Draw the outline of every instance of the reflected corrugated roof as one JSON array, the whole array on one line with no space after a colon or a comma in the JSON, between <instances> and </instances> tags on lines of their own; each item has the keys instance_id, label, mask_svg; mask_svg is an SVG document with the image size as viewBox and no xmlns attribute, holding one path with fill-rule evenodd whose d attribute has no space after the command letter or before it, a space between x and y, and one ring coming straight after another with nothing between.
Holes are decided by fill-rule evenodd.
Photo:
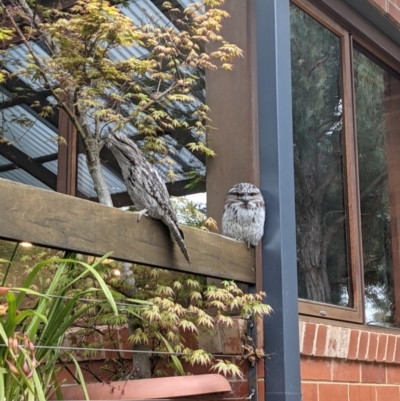
<instances>
[{"instance_id":1,"label":"reflected corrugated roof","mask_svg":"<svg viewBox=\"0 0 400 401\"><path fill-rule=\"evenodd\" d=\"M8 171L4 172L0 172L0 178L2 178L21 183L37 187L44 189L51 190L51 188L50 188L32 176L24 170L20 169L15 169Z\"/></svg>"},{"instance_id":2,"label":"reflected corrugated roof","mask_svg":"<svg viewBox=\"0 0 400 401\"><path fill-rule=\"evenodd\" d=\"M204 4L203 0L178 0L179 3L185 8L186 8L193 4L194 3L198 3L204 5L195 13L199 14L203 14L205 10Z\"/></svg>"},{"instance_id":3,"label":"reflected corrugated roof","mask_svg":"<svg viewBox=\"0 0 400 401\"><path fill-rule=\"evenodd\" d=\"M6 125L2 126L4 137L9 141L17 148L28 155L33 158L58 152L58 144L54 141L54 137L57 136L57 129L38 115L31 109L24 105L19 105L2 110L2 122L6 120ZM21 125L14 121L16 118L25 119L25 124Z\"/></svg>"},{"instance_id":4,"label":"reflected corrugated roof","mask_svg":"<svg viewBox=\"0 0 400 401\"><path fill-rule=\"evenodd\" d=\"M14 46L7 49L7 54L11 60L9 62L5 62L4 65L6 69L13 73L21 69L22 68L26 68L28 65L27 57L29 53L24 43ZM18 77L24 82L34 89L39 90L43 88L43 82L39 80L33 80L31 76L25 76L21 74L18 74ZM33 41L29 41L30 46L39 59L48 57L48 55L38 44Z\"/></svg>"},{"instance_id":5,"label":"reflected corrugated roof","mask_svg":"<svg viewBox=\"0 0 400 401\"><path fill-rule=\"evenodd\" d=\"M45 167L53 173L57 175L58 171L58 160L54 160L49 162L43 163L44 168Z\"/></svg>"},{"instance_id":6,"label":"reflected corrugated roof","mask_svg":"<svg viewBox=\"0 0 400 401\"><path fill-rule=\"evenodd\" d=\"M24 105L20 105L3 109L2 113L7 124L4 136L20 150L33 158L47 155L58 152L58 143L52 139L57 135L58 129L37 115L35 111ZM173 171L177 174L176 181L188 178L187 173L195 169L201 174L205 174L205 165L186 148L178 144L176 140L167 135L164 139L171 150L171 154L167 156L163 155L155 155L155 166L165 182L170 182L166 175L173 165ZM120 10L136 24L149 23L149 16L153 15L159 25L171 24L167 16L156 7L151 0L130 0L126 6L119 6ZM79 190L89 197L97 197L93 187L93 183L87 168L85 155L78 154L78 174L77 185ZM8 49L10 57L16 61L7 63L6 66L9 71L14 72L27 66L26 57L28 53L25 46L21 44ZM0 177L5 178L48 189L46 185L40 182L22 169L14 169L6 172L0 173ZM112 50L109 55L115 60L125 60L132 57L146 57L148 50L138 46L133 46ZM119 177L103 165L103 170L107 184L112 194L126 192L126 187ZM190 117L194 109L194 104L190 103L184 104L177 102L172 102L165 108L170 111L174 110L179 112L183 119ZM39 58L46 58L48 53L38 44L30 40L30 44ZM35 82L30 78L19 75L22 80L35 90L39 90L43 87L40 82ZM11 120L22 113L26 116L26 126L21 126ZM57 160L42 164L57 175ZM123 132L131 137L137 135L137 130L132 125L128 125ZM9 93L0 89L0 103L9 100ZM178 0L183 7L187 7L195 1L192 0ZM10 163L6 158L0 156L0 167ZM156 162L165 158L174 164ZM46 100L53 104L54 98L50 95Z\"/></svg>"},{"instance_id":7,"label":"reflected corrugated roof","mask_svg":"<svg viewBox=\"0 0 400 401\"><path fill-rule=\"evenodd\" d=\"M130 1L126 6L122 5L118 6L122 13L132 20L135 25L141 25L147 23L148 15L155 15L159 21L167 25L169 21L161 11L149 0L137 0L135 1ZM126 60L132 57L140 58L144 58L150 53L147 49L138 45L133 46L126 46L111 50L109 53L110 57L114 60Z\"/></svg>"},{"instance_id":8,"label":"reflected corrugated roof","mask_svg":"<svg viewBox=\"0 0 400 401\"><path fill-rule=\"evenodd\" d=\"M167 175L171 168L176 176L175 181L183 180L188 178L188 172L195 170L201 175L205 174L205 165L186 148L178 143L175 139L168 135L165 135L162 139L167 142L167 146L170 152L170 155L154 154L153 156L156 161L154 166L162 178L164 182L171 182ZM144 146L144 141L137 141L139 147Z\"/></svg>"},{"instance_id":9,"label":"reflected corrugated roof","mask_svg":"<svg viewBox=\"0 0 400 401\"><path fill-rule=\"evenodd\" d=\"M7 159L4 157L0 155L0 166L4 166L10 164L11 162Z\"/></svg>"},{"instance_id":10,"label":"reflected corrugated roof","mask_svg":"<svg viewBox=\"0 0 400 401\"><path fill-rule=\"evenodd\" d=\"M11 97L9 92L4 88L0 87L0 103L3 103L7 101L11 100Z\"/></svg>"},{"instance_id":11,"label":"reflected corrugated roof","mask_svg":"<svg viewBox=\"0 0 400 401\"><path fill-rule=\"evenodd\" d=\"M93 188L94 186L93 181L89 173L86 162L86 156L82 154L78 154L78 173L77 182L78 190L85 194L86 196L91 197L97 197L97 195ZM126 188L122 180L103 166L102 168L106 182L111 194L125 192Z\"/></svg>"},{"instance_id":12,"label":"reflected corrugated roof","mask_svg":"<svg viewBox=\"0 0 400 401\"><path fill-rule=\"evenodd\" d=\"M166 15L155 6L152 1L148 0L130 0L126 6L120 4L118 7L124 15L128 16L133 22L137 26L143 25L153 22L150 18L154 17L157 24L164 26L170 24L170 20L166 16Z\"/></svg>"}]
</instances>

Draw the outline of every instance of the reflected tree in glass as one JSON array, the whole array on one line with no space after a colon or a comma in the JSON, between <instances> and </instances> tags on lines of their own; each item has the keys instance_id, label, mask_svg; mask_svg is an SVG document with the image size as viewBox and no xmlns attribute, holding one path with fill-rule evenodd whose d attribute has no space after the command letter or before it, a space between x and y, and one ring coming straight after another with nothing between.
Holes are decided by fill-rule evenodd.
<instances>
[{"instance_id":1,"label":"reflected tree in glass","mask_svg":"<svg viewBox=\"0 0 400 401\"><path fill-rule=\"evenodd\" d=\"M295 187L299 297L311 300L345 306L352 306L352 300L350 288L351 284L348 266L346 227L343 151L343 110L340 38L295 6L291 4L291 51L294 149Z\"/></svg>"},{"instance_id":2,"label":"reflected tree in glass","mask_svg":"<svg viewBox=\"0 0 400 401\"><path fill-rule=\"evenodd\" d=\"M392 96L396 94L395 87L399 88L399 81L393 77L381 67L357 49L354 49L354 67L358 156L362 232L366 319L367 323L390 325L394 325L394 287L393 258L391 228L391 217L388 172L390 161L388 157L388 148L390 144L390 136L398 134L399 129L398 120L394 127L392 118L393 110L397 115L398 105L392 110Z\"/></svg>"}]
</instances>

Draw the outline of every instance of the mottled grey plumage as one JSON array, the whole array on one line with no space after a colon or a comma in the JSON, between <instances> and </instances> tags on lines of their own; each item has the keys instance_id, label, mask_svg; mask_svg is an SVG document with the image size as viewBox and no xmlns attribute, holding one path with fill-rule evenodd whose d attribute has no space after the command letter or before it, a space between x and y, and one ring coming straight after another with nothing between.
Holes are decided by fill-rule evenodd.
<instances>
[{"instance_id":1,"label":"mottled grey plumage","mask_svg":"<svg viewBox=\"0 0 400 401\"><path fill-rule=\"evenodd\" d=\"M264 232L265 210L265 204L260 190L252 184L248 183L240 183L233 186L228 192L226 196L222 220L222 231L223 235L242 241L246 242L248 247L253 246L254 248L262 237Z\"/></svg>"},{"instance_id":2,"label":"mottled grey plumage","mask_svg":"<svg viewBox=\"0 0 400 401\"><path fill-rule=\"evenodd\" d=\"M182 232L178 226L177 218L172 207L167 189L164 183L156 170L146 159L136 144L124 134L109 132L104 139L107 147L111 150L119 164L124 182L127 188L128 193L135 206L142 210L139 213L138 221L143 214L147 214L152 218L161 220L169 229L172 236L176 241L189 264L190 264L190 257L184 242L184 237Z\"/></svg>"}]
</instances>

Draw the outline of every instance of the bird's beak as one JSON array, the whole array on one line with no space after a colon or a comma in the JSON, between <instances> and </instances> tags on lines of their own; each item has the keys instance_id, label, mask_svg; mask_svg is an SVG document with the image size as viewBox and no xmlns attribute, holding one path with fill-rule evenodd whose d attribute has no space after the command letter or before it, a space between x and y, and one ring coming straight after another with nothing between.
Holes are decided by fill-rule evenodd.
<instances>
[{"instance_id":1,"label":"bird's beak","mask_svg":"<svg viewBox=\"0 0 400 401\"><path fill-rule=\"evenodd\" d=\"M251 199L247 196L243 196L242 201L245 202L246 206L250 200Z\"/></svg>"}]
</instances>

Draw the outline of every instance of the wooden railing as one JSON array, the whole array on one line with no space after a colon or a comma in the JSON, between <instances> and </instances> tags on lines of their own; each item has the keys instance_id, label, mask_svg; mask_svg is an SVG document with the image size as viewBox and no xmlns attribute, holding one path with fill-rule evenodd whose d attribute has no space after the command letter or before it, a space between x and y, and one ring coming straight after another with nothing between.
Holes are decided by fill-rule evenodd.
<instances>
[{"instance_id":1,"label":"wooden railing","mask_svg":"<svg viewBox=\"0 0 400 401\"><path fill-rule=\"evenodd\" d=\"M159 221L149 218L142 218L138 223L136 214L58 193L0 179L0 238L17 241L28 241L36 245L100 256L111 251L114 259L196 274L255 284L254 250L248 251L246 245L217 234L182 226L186 244L192 260L190 267L177 246L171 239L167 228Z\"/></svg>"}]
</instances>

